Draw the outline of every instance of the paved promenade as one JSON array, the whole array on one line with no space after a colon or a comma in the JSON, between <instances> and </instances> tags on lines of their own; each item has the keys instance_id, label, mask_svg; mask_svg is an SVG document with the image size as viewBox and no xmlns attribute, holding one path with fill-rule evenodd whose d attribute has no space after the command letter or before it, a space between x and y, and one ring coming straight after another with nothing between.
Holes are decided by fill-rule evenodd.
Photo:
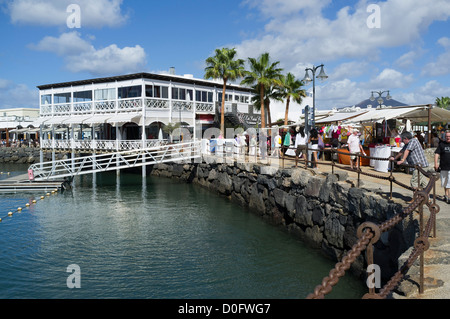
<instances>
[{"instance_id":1,"label":"paved promenade","mask_svg":"<svg viewBox=\"0 0 450 319\"><path fill-rule=\"evenodd\" d=\"M436 185L436 202L441 209L437 215L436 228L436 238L429 238L430 244L429 250L425 252L425 275L425 290L423 294L419 294L417 289L412 289L412 294L408 296L408 299L442 299L450 298L450 204L447 204L443 201L444 191L439 180ZM388 198L390 193L390 185L389 181L367 176L361 174L360 179L362 182L359 188L370 190ZM393 186L393 200L404 203L404 207L407 207L408 201L412 199L412 192L395 184ZM409 186L411 175L401 172L394 172L394 177L399 181ZM320 165L318 170L309 170L318 174L322 174L331 173L331 165ZM372 174L384 176L389 176L389 173L381 173L368 166L363 166L362 171ZM348 180L356 185L357 181L357 173L345 170L348 174ZM417 267L413 268L407 273L411 275L413 280L418 280ZM291 168L296 163L290 158L285 160L284 164L284 168ZM281 160L270 158L270 165L282 166ZM429 211L427 206L424 206L425 223L428 219ZM393 295L397 299L401 299L405 297L397 295ZM304 164L299 162L300 169L304 169ZM414 213L414 217L418 219L418 213ZM335 172L342 171L342 169L336 168ZM415 265L420 263L416 260Z\"/></svg>"}]
</instances>

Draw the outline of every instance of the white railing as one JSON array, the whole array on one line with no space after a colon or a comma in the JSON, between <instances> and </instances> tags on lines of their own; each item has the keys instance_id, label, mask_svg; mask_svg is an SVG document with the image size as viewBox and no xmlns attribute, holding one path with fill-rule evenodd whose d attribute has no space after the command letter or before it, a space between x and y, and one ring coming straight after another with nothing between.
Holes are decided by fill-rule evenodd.
<instances>
[{"instance_id":1,"label":"white railing","mask_svg":"<svg viewBox=\"0 0 450 319\"><path fill-rule=\"evenodd\" d=\"M43 115L52 114L52 105L47 104L45 105L41 105L41 113L39 114Z\"/></svg>"},{"instance_id":2,"label":"white railing","mask_svg":"<svg viewBox=\"0 0 450 319\"><path fill-rule=\"evenodd\" d=\"M98 101L94 103L94 110L97 111L103 112L108 111L115 111L116 107L116 102L111 100L107 100L109 101Z\"/></svg>"},{"instance_id":3,"label":"white railing","mask_svg":"<svg viewBox=\"0 0 450 319\"><path fill-rule=\"evenodd\" d=\"M53 111L54 109L54 113L70 113L71 111L71 105L70 103L66 104L68 103L64 104L54 104Z\"/></svg>"},{"instance_id":4,"label":"white railing","mask_svg":"<svg viewBox=\"0 0 450 319\"><path fill-rule=\"evenodd\" d=\"M201 158L201 150L200 141L194 141L194 142L175 144L135 150L88 156L63 160L40 163L34 164L30 166L28 171L33 180L38 181L42 181L52 179L61 179L65 177L72 177L80 175L89 174L135 167L139 167L161 163L196 159Z\"/></svg>"},{"instance_id":5,"label":"white railing","mask_svg":"<svg viewBox=\"0 0 450 319\"><path fill-rule=\"evenodd\" d=\"M132 99L123 99L119 100L119 109L122 110L126 109L127 110L138 110L142 109L142 100L139 98L134 98Z\"/></svg>"},{"instance_id":6,"label":"white railing","mask_svg":"<svg viewBox=\"0 0 450 319\"><path fill-rule=\"evenodd\" d=\"M209 113L214 112L214 104L210 103L198 102L196 104L196 111L199 112L207 112Z\"/></svg>"},{"instance_id":7,"label":"white railing","mask_svg":"<svg viewBox=\"0 0 450 319\"><path fill-rule=\"evenodd\" d=\"M73 106L73 112L76 113L84 113L91 112L92 110L92 108L93 102L75 102Z\"/></svg>"},{"instance_id":8,"label":"white railing","mask_svg":"<svg viewBox=\"0 0 450 319\"><path fill-rule=\"evenodd\" d=\"M109 151L123 151L154 147L167 145L169 140L161 140L157 139L149 140L141 141L143 140L123 140L119 141L113 140L92 140L88 139L82 140L47 140L42 140L41 149L48 149L65 150L69 149L82 150L87 150L94 151L92 150Z\"/></svg>"},{"instance_id":9,"label":"white railing","mask_svg":"<svg viewBox=\"0 0 450 319\"><path fill-rule=\"evenodd\" d=\"M145 100L145 104L147 108L154 109L169 109L170 107L170 105L169 100L165 99L158 99L154 98L150 99L148 98L146 99Z\"/></svg>"}]
</instances>

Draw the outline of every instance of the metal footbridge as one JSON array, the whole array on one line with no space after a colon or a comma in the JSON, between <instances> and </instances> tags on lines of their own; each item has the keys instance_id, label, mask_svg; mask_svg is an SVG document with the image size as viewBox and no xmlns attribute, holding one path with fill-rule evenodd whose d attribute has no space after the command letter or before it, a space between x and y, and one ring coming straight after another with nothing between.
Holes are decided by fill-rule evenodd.
<instances>
[{"instance_id":1,"label":"metal footbridge","mask_svg":"<svg viewBox=\"0 0 450 319\"><path fill-rule=\"evenodd\" d=\"M45 181L57 179L72 178L76 176L130 168L139 167L167 162L183 161L201 158L201 141L187 142L189 143L172 144L132 150L86 156L34 164L30 166L28 172L30 180L35 181Z\"/></svg>"}]
</instances>

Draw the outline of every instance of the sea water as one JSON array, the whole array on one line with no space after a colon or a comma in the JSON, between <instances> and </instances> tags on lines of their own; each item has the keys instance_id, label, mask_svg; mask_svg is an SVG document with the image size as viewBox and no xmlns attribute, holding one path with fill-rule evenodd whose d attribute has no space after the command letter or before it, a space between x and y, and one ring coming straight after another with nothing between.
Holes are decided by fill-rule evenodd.
<instances>
[{"instance_id":1,"label":"sea water","mask_svg":"<svg viewBox=\"0 0 450 319\"><path fill-rule=\"evenodd\" d=\"M201 187L164 178L146 177L122 171L118 177L115 172L75 177L72 190L53 194L27 193L0 194L0 298L46 298L80 298L99 299L110 298L193 299L267 299L279 299L306 298L336 264L315 250L309 249L298 239L276 227L268 224L246 209ZM326 298L360 298L367 290L361 281L348 274L343 277ZM0 164L3 172L9 171L10 175L26 173L27 166ZM12 217L8 216L8 211L15 211ZM4 173L0 179L8 177Z\"/></svg>"}]
</instances>

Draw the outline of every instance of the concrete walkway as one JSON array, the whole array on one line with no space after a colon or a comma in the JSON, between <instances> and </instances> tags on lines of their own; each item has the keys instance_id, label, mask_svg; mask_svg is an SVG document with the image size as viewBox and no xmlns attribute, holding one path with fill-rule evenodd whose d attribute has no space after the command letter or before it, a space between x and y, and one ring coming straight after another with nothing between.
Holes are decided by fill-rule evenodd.
<instances>
[{"instance_id":1,"label":"concrete walkway","mask_svg":"<svg viewBox=\"0 0 450 319\"><path fill-rule=\"evenodd\" d=\"M430 246L429 250L425 252L425 265L424 269L425 285L425 290L423 294L419 294L418 289L412 284L413 288L406 298L408 299L437 299L450 298L450 204L447 204L443 201L444 191L439 180L436 185L436 203L441 208L437 215L436 228L436 238L429 238ZM360 179L360 188L377 193L384 197L389 198L390 194L390 181L379 179L361 174ZM412 198L413 192L397 185L393 183L393 200L404 204L405 209L408 205L408 201ZM393 172L395 179L409 186L410 184L411 175L401 172ZM331 173L331 165L320 165L317 170L307 169L317 175ZM408 273L412 281L418 282L418 267L419 263L418 259ZM376 172L372 167L363 166L361 171L379 176L389 176L389 173ZM348 174L348 181L356 186L357 184L357 173L352 171L344 170ZM284 160L284 168L292 170L295 163L292 157ZM281 160L270 158L270 164L276 166L283 167ZM425 223L427 222L429 214L428 208L425 204L424 209ZM399 300L406 297L394 294L394 298ZM305 169L303 163L299 163L299 169ZM336 167L335 172L344 171ZM418 213L414 213L414 218L418 218Z\"/></svg>"}]
</instances>

